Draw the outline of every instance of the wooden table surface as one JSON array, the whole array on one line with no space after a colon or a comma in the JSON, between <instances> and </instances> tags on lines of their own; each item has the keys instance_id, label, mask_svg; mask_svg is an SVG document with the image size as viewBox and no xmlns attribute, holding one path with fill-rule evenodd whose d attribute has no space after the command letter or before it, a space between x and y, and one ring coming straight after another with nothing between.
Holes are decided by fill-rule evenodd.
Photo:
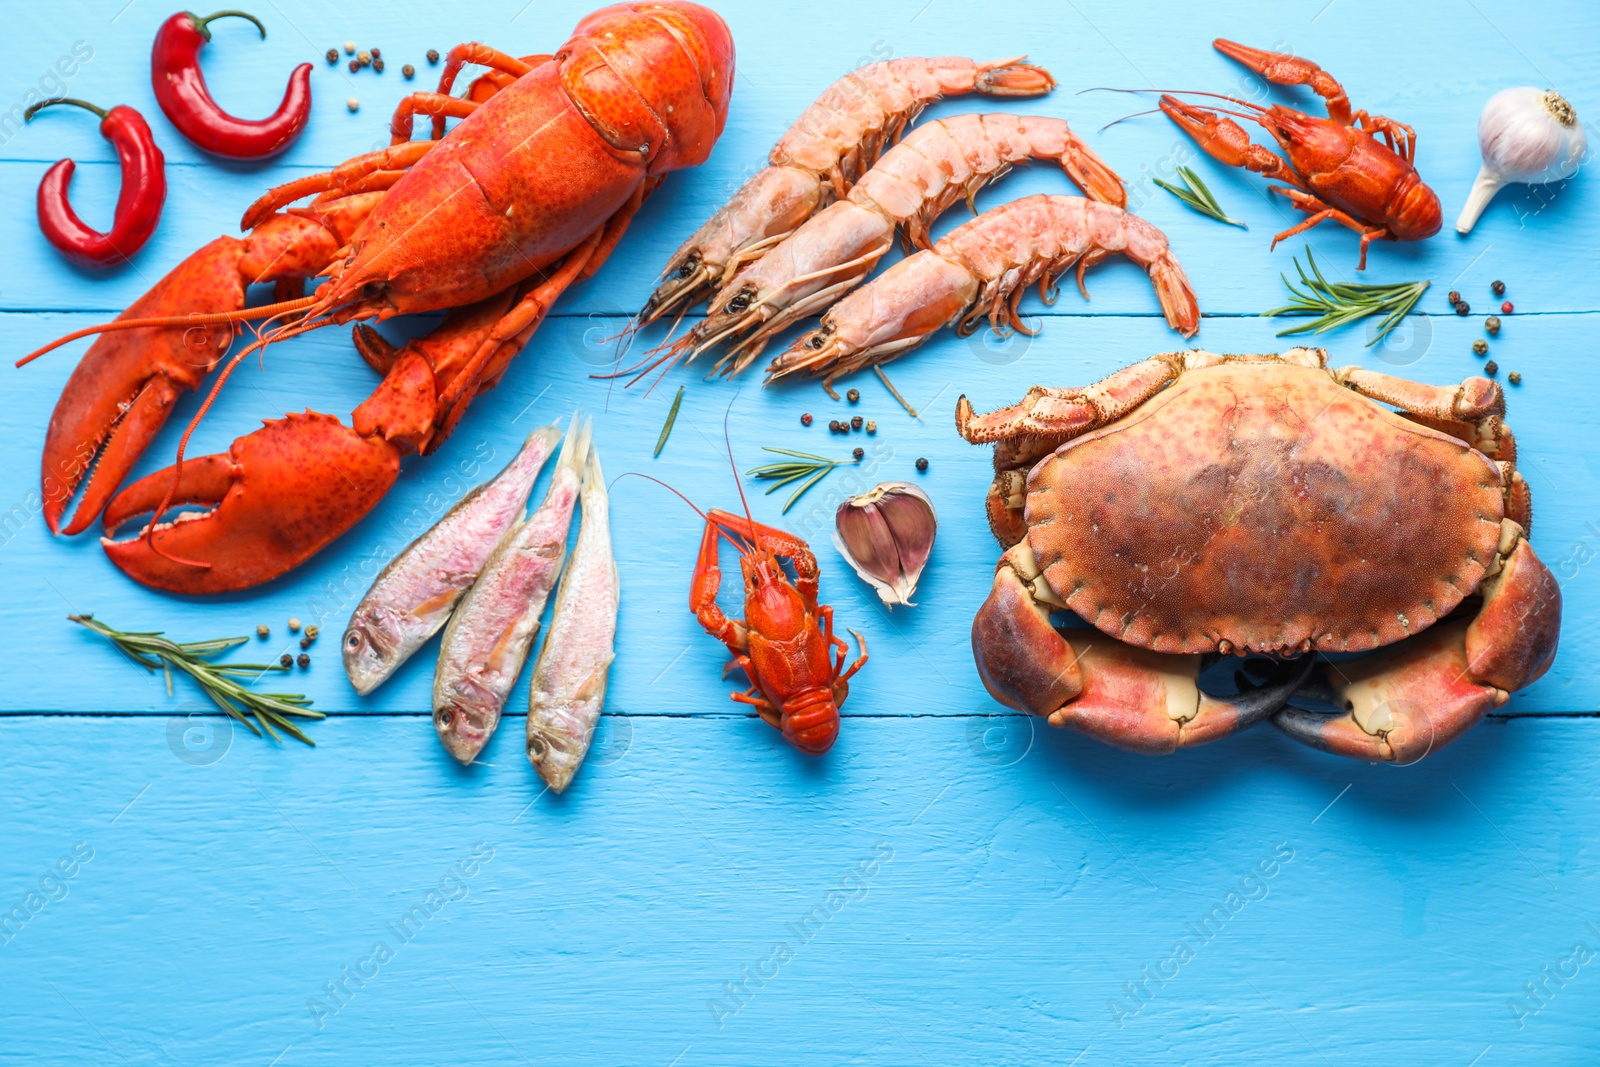
<instances>
[{"instance_id":1,"label":"wooden table surface","mask_svg":"<svg viewBox=\"0 0 1600 1067\"><path fill-rule=\"evenodd\" d=\"M0 1062L166 1064L1120 1064L1136 1062L1500 1065L1594 1063L1600 988L1598 633L1600 481L1592 355L1600 312L1592 265L1598 194L1591 179L1501 193L1469 239L1450 228L1477 168L1476 118L1492 91L1522 84L1560 88L1586 119L1600 114L1599 20L1592 5L1352 0L1094 5L1026 0L990 9L946 0L723 1L740 53L730 122L709 163L668 179L599 276L569 293L497 389L479 400L439 454L406 462L398 485L369 517L309 565L257 591L206 600L156 595L112 569L93 536L52 540L39 516L37 458L48 413L83 344L1 376L0 576L10 629L0 726ZM1369 280L1432 280L1418 314L1377 347L1360 325L1324 337L1333 359L1442 384L1470 375L1494 278L1518 307L1492 345L1507 396L1538 518L1531 541L1562 582L1562 650L1551 672L1457 744L1408 769L1366 766L1305 750L1268 727L1163 760L1124 754L1001 709L977 681L967 633L998 553L981 516L990 460L952 432L956 396L999 407L1035 384L1080 385L1149 354L1186 347L1162 322L1143 273L1114 261L1090 274L1092 303L1066 288L1054 308L1023 302L1044 328L1036 339L942 336L895 366L895 382L925 415L913 422L868 375L857 409L830 401L810 384L768 389L680 372L650 395L592 379L670 252L762 162L771 142L834 77L875 58L955 53L986 60L1026 52L1061 80L1044 100L944 102L931 115L1000 109L1066 116L1130 182L1132 205L1170 236L1207 316L1195 344L1216 351L1280 351L1281 272L1308 242L1329 274L1355 281L1356 238L1332 225L1268 251L1291 212L1257 178L1216 165L1158 114L1095 132L1150 100L1079 89L1189 87L1266 98L1258 82L1208 47L1218 34L1316 58L1361 106L1416 126L1418 168L1445 204L1446 231L1422 244L1374 246ZM607 473L651 472L705 505L738 506L720 424L742 470L769 444L841 456L865 444L864 467L834 473L781 521L819 548L823 596L872 646L832 753L808 759L728 700L720 647L699 630L684 601L700 529L693 514L658 487L630 478L612 490L612 521L624 594L617 661L597 747L565 796L540 791L512 716L475 767L457 767L428 722L431 646L368 699L355 696L337 663L336 636L377 568L528 433L579 408L591 414ZM519 54L555 48L586 8L579 0L264 2L265 43L241 20L217 22L205 69L220 101L242 115L270 111L294 62L313 60L314 119L298 145L265 167L202 159L159 114L148 85L148 43L168 10L149 0L66 0L15 9L0 98L0 339L11 354L116 314L190 250L224 232L262 189L384 143L387 116L405 89L428 87L427 50L474 38ZM198 689L164 687L63 617L70 611L189 639L274 627L259 655L286 650L290 615L328 630L295 680L331 717L308 728L318 746L267 743L210 715ZM59 110L20 130L4 111L56 86L57 58L92 51L64 81L67 94L143 110L169 160L163 227L129 267L103 276L69 268L37 233L33 191L50 161L78 159L73 199L93 224L109 219L118 172L90 117ZM885 479L917 479L943 519L917 607L886 613L828 545L831 512L843 495ZM191 454L218 450L265 418L309 406L345 417L376 382L339 330L282 343L240 370L196 436ZM1192 164L1248 232L1205 220L1150 183ZM983 192L980 207L1067 184L1038 165ZM354 75L319 58L346 40L382 48L388 70ZM140 472L168 465L192 395L146 456ZM827 420L856 412L879 421L876 438L830 438ZM688 384L676 430L659 460L650 454L677 383ZM757 517L778 522L781 497L754 497ZM1272 98L1315 108L1305 90L1276 89ZM1469 319L1449 312L1450 288L1474 304Z\"/></svg>"}]
</instances>

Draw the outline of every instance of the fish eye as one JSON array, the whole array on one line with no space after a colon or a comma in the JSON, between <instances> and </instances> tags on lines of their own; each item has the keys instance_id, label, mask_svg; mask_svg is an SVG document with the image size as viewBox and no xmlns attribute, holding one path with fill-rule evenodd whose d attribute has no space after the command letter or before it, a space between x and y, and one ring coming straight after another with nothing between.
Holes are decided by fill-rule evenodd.
<instances>
[{"instance_id":1,"label":"fish eye","mask_svg":"<svg viewBox=\"0 0 1600 1067\"><path fill-rule=\"evenodd\" d=\"M438 723L441 728L447 728L452 724L453 715L451 709L442 709L437 714L437 719Z\"/></svg>"},{"instance_id":2,"label":"fish eye","mask_svg":"<svg viewBox=\"0 0 1600 1067\"><path fill-rule=\"evenodd\" d=\"M351 651L356 651L362 646L362 639L360 633L355 630L351 630L346 634L345 641L345 647Z\"/></svg>"}]
</instances>

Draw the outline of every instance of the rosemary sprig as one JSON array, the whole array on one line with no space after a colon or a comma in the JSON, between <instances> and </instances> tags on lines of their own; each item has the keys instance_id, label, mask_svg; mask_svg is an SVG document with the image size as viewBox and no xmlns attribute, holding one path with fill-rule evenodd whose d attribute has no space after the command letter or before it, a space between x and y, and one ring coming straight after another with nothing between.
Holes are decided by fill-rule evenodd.
<instances>
[{"instance_id":1,"label":"rosemary sprig","mask_svg":"<svg viewBox=\"0 0 1600 1067\"><path fill-rule=\"evenodd\" d=\"M248 637L234 637L178 644L162 636L162 632L122 632L86 615L68 615L69 619L107 638L121 651L151 672L159 668L165 673L167 693L171 696L173 667L193 678L220 709L260 737L256 724L276 740L281 740L274 726L308 745L315 745L289 718L322 719L324 714L310 709L311 699L300 694L268 693L247 689L236 678L254 679L269 671L288 671L280 664L214 663L208 658L249 641Z\"/></svg>"},{"instance_id":2,"label":"rosemary sprig","mask_svg":"<svg viewBox=\"0 0 1600 1067\"><path fill-rule=\"evenodd\" d=\"M680 385L671 406L653 453L653 457L659 457L670 435L676 420L684 393L685 386Z\"/></svg>"},{"instance_id":3,"label":"rosemary sprig","mask_svg":"<svg viewBox=\"0 0 1600 1067\"><path fill-rule=\"evenodd\" d=\"M766 496L786 485L798 480L805 479L785 504L781 512L786 513L801 496L836 467L858 461L852 460L833 460L801 452L771 447L764 447L765 451L793 458L787 462L777 462L757 467L746 472L747 476L763 480L771 480L775 483L766 490Z\"/></svg>"},{"instance_id":4,"label":"rosemary sprig","mask_svg":"<svg viewBox=\"0 0 1600 1067\"><path fill-rule=\"evenodd\" d=\"M1228 217L1214 196L1192 168L1181 166L1177 168L1178 175L1183 179L1186 189L1158 179L1151 179L1155 184L1171 193L1194 210L1224 223L1248 229L1246 224Z\"/></svg>"},{"instance_id":5,"label":"rosemary sprig","mask_svg":"<svg viewBox=\"0 0 1600 1067\"><path fill-rule=\"evenodd\" d=\"M1386 313L1375 336L1366 343L1370 347L1383 339L1414 307L1432 283L1427 281L1381 285L1333 283L1326 280L1315 263L1311 248L1307 246L1307 254L1312 276L1308 276L1295 257L1294 261L1304 291L1296 288L1286 275L1281 275L1293 299L1290 304L1262 313L1266 316L1318 314L1314 321L1279 332L1280 337L1309 332L1319 334L1354 321L1380 313Z\"/></svg>"}]
</instances>

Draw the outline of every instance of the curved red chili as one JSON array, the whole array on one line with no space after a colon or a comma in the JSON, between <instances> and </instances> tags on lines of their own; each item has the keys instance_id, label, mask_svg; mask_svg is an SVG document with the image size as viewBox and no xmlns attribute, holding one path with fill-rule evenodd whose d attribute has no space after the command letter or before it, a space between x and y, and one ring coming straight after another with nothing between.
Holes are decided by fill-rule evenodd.
<instances>
[{"instance_id":1,"label":"curved red chili","mask_svg":"<svg viewBox=\"0 0 1600 1067\"><path fill-rule=\"evenodd\" d=\"M229 15L251 20L265 39L265 30L259 20L241 11L225 10L202 18L188 12L177 13L163 23L157 34L152 50L152 86L163 113L186 138L205 151L232 158L255 159L270 157L286 149L302 131L311 113L310 62L295 67L279 107L269 118L256 121L238 119L224 111L210 95L199 62L199 51L211 40L210 22Z\"/></svg>"},{"instance_id":2,"label":"curved red chili","mask_svg":"<svg viewBox=\"0 0 1600 1067\"><path fill-rule=\"evenodd\" d=\"M76 164L70 158L60 160L47 171L38 189L37 208L40 225L45 237L68 258L84 266L101 267L114 265L134 255L146 242L158 225L166 193L163 155L154 142L150 128L138 110L120 105L107 111L81 100L69 98L53 98L38 102L25 111L25 122L41 109L56 104L68 104L90 110L101 117L100 132L117 150L123 176L112 229L103 233L88 227L72 208L67 195Z\"/></svg>"}]
</instances>

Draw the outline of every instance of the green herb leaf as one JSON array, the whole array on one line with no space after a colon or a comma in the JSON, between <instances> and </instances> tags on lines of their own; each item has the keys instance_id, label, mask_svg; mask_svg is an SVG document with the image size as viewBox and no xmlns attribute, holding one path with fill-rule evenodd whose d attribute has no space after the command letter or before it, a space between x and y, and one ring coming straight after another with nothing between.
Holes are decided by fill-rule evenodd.
<instances>
[{"instance_id":1,"label":"green herb leaf","mask_svg":"<svg viewBox=\"0 0 1600 1067\"><path fill-rule=\"evenodd\" d=\"M1302 288L1298 288L1285 275L1281 275L1292 299L1288 305L1264 312L1262 316L1317 315L1311 322L1280 331L1278 337L1307 333L1318 334L1372 315L1384 314L1375 336L1367 342L1367 348L1378 343L1411 312L1431 283L1427 281L1381 285L1336 283L1329 282L1321 273L1308 246L1306 250L1311 276L1294 260Z\"/></svg>"},{"instance_id":2,"label":"green herb leaf","mask_svg":"<svg viewBox=\"0 0 1600 1067\"><path fill-rule=\"evenodd\" d=\"M780 488L800 479L807 479L790 497L781 511L785 513L799 500L801 496L837 466L859 461L851 460L832 460L807 453L772 447L764 447L764 451L791 457L799 462L777 462L757 467L746 472L747 476L775 482L765 491L768 495Z\"/></svg>"},{"instance_id":3,"label":"green herb leaf","mask_svg":"<svg viewBox=\"0 0 1600 1067\"><path fill-rule=\"evenodd\" d=\"M1185 183L1185 189L1156 178L1151 180L1159 187L1171 193L1194 210L1224 223L1248 229L1246 224L1228 217L1214 196L1192 168L1181 166L1176 171Z\"/></svg>"},{"instance_id":4,"label":"green herb leaf","mask_svg":"<svg viewBox=\"0 0 1600 1067\"><path fill-rule=\"evenodd\" d=\"M275 739L281 740L274 727L309 745L315 745L290 718L322 719L324 714L311 709L311 699L300 694L268 693L249 689L235 680L235 676L259 677L268 672L286 672L290 669L279 664L230 663L217 665L206 658L248 642L248 637L225 638L179 644L164 637L160 631L138 632L119 631L86 614L67 617L111 641L118 649L148 670L162 669L167 677L167 691L171 694L171 672L174 668L194 679L221 710L259 737L258 724Z\"/></svg>"},{"instance_id":5,"label":"green herb leaf","mask_svg":"<svg viewBox=\"0 0 1600 1067\"><path fill-rule=\"evenodd\" d=\"M653 457L659 457L674 426L684 393L684 386L680 385L671 406L653 453Z\"/></svg>"}]
</instances>

